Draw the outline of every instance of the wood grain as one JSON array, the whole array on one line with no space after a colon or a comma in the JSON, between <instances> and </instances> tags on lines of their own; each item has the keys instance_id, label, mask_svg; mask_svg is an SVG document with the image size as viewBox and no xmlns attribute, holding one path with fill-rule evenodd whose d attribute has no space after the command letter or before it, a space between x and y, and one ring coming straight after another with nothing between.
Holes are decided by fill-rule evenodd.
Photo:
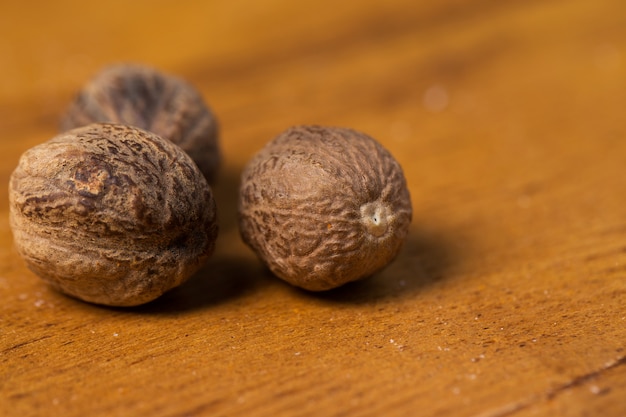
<instances>
[{"instance_id":1,"label":"wood grain","mask_svg":"<svg viewBox=\"0 0 626 417\"><path fill-rule=\"evenodd\" d=\"M23 7L7 1L0 5L0 271L0 415L15 416L199 416L515 416L622 416L626 414L626 182L623 177L626 158L626 4L621 0L477 1L416 2L407 0L346 2L310 1L110 2L105 5L64 0ZM56 135L61 114L84 82L104 65L121 61L142 62L182 76L199 88L219 118L225 163L216 187L221 231L215 256L189 283L140 308L116 309L93 306L59 295L26 269L14 250L8 223L7 181L23 151ZM408 243L391 267L365 281L318 295L297 290L271 276L241 242L235 222L236 193L243 164L268 140L291 125L306 123L353 127L378 139L403 164L415 214Z\"/></svg>"}]
</instances>

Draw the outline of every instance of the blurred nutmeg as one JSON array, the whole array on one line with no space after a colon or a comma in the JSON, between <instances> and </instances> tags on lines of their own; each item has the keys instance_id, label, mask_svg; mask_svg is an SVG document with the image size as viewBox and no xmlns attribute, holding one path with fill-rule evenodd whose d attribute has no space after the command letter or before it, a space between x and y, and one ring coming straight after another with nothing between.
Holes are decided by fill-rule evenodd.
<instances>
[{"instance_id":1,"label":"blurred nutmeg","mask_svg":"<svg viewBox=\"0 0 626 417\"><path fill-rule=\"evenodd\" d=\"M93 124L60 134L52 139L25 152L11 176L9 185L10 221L16 247L30 269L55 288L69 295L93 303L116 306L131 306L148 302L182 283L201 266L213 251L217 234L216 207L211 190L204 177L190 157L177 146L154 134L137 128L112 124Z\"/></svg>"},{"instance_id":2,"label":"blurred nutmeg","mask_svg":"<svg viewBox=\"0 0 626 417\"><path fill-rule=\"evenodd\" d=\"M218 140L218 125L215 117L196 88L179 78L161 72L153 68L136 64L119 64L107 67L92 78L77 95L62 118L61 127L63 131L97 122L108 122L134 126L154 133L175 143L191 156L210 184L215 182L221 158Z\"/></svg>"},{"instance_id":3,"label":"blurred nutmeg","mask_svg":"<svg viewBox=\"0 0 626 417\"><path fill-rule=\"evenodd\" d=\"M351 129L314 126L299 126L287 130L265 146L247 165L242 175L239 203L239 221L242 238L277 276L296 286L315 291L331 289L346 283L366 277L385 267L398 253L408 233L412 214L411 202L404 175L399 164L383 146L369 136Z\"/></svg>"}]
</instances>

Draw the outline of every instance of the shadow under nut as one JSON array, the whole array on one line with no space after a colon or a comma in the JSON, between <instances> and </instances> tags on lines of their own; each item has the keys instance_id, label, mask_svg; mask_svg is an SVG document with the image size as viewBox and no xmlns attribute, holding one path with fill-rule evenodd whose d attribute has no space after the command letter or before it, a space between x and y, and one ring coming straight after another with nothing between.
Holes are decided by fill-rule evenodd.
<instances>
[{"instance_id":1,"label":"shadow under nut","mask_svg":"<svg viewBox=\"0 0 626 417\"><path fill-rule=\"evenodd\" d=\"M179 147L153 134L136 128L111 124L94 124L66 132L25 152L11 176L9 185L10 221L16 247L30 269L61 292L92 303L116 306L139 305L155 299L168 290L179 285L197 270L213 252L217 231L215 202L210 188L195 164Z\"/></svg>"},{"instance_id":2,"label":"shadow under nut","mask_svg":"<svg viewBox=\"0 0 626 417\"><path fill-rule=\"evenodd\" d=\"M210 184L215 182L221 159L218 138L218 125L214 115L196 88L179 78L161 72L150 67L136 64L120 64L107 67L94 76L81 90L70 105L61 121L61 127L63 131L97 122L108 122L134 126L154 133L175 143L191 156Z\"/></svg>"},{"instance_id":3,"label":"shadow under nut","mask_svg":"<svg viewBox=\"0 0 626 417\"><path fill-rule=\"evenodd\" d=\"M242 238L277 276L296 286L315 291L330 289L369 276L383 268L396 257L408 233L412 215L410 196L401 167L388 151L367 135L350 129L313 126L299 126L287 130L265 146L247 165L242 175L239 205L239 221Z\"/></svg>"}]
</instances>

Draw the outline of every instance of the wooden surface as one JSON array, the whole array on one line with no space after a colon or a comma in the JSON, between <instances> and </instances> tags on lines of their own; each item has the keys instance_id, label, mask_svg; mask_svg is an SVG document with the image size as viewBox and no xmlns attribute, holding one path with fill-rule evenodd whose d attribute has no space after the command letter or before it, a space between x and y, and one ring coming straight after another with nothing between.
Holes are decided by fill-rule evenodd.
<instances>
[{"instance_id":1,"label":"wooden surface","mask_svg":"<svg viewBox=\"0 0 626 417\"><path fill-rule=\"evenodd\" d=\"M471 1L420 2L412 0L342 2L334 1L153 1L89 3L70 0L19 5L3 2L0 9L0 416L481 416L625 416L626 410L626 6L623 0ZM147 306L129 309L102 308L79 302L52 291L25 267L14 251L8 221L7 182L21 152L56 135L60 115L77 89L103 65L121 61L143 62L184 77L199 88L220 119L225 164L217 190L221 229L217 252L204 269L188 283ZM323 294L311 294L292 288L272 277L240 241L235 222L236 190L242 166L265 142L289 126L304 123L350 126L378 138L402 163L410 186L415 214L410 237L397 261L371 279Z\"/></svg>"}]
</instances>

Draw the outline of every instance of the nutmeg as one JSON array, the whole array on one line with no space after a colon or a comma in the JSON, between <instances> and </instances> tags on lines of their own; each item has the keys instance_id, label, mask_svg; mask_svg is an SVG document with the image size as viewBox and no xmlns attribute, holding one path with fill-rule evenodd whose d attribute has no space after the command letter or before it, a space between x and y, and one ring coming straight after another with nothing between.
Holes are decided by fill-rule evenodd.
<instances>
[{"instance_id":1,"label":"nutmeg","mask_svg":"<svg viewBox=\"0 0 626 417\"><path fill-rule=\"evenodd\" d=\"M299 126L287 130L265 146L247 165L242 175L239 204L239 221L242 238L258 255L275 275L296 286L315 291L326 290L369 276L383 268L396 257L408 233L412 215L411 201L403 172L399 164L385 148L369 136L351 129L314 126Z\"/></svg>"},{"instance_id":2,"label":"nutmeg","mask_svg":"<svg viewBox=\"0 0 626 417\"><path fill-rule=\"evenodd\" d=\"M107 67L92 78L77 95L60 122L62 131L96 122L108 122L134 126L154 133L175 143L191 156L210 183L215 181L221 159L218 141L218 125L215 117L196 88L179 78L161 72L153 68L136 64L120 64Z\"/></svg>"},{"instance_id":3,"label":"nutmeg","mask_svg":"<svg viewBox=\"0 0 626 417\"><path fill-rule=\"evenodd\" d=\"M176 145L156 135L137 128L112 124L93 124L60 134L52 139L25 152L11 176L9 185L10 221L16 247L30 269L55 288L67 294L92 303L116 306L132 306L150 301L183 282L200 267L213 251L217 233L216 207L211 190L204 177L190 157Z\"/></svg>"}]
</instances>

